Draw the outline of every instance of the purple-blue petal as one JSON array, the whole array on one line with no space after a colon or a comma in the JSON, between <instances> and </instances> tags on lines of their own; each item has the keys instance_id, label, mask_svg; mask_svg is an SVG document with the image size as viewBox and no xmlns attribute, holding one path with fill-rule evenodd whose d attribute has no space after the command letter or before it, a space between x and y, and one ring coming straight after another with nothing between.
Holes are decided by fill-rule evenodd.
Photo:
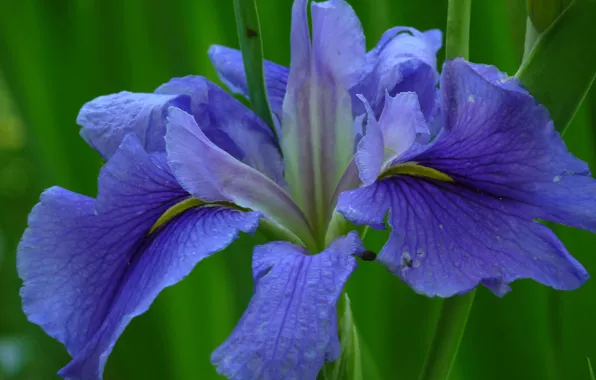
<instances>
[{"instance_id":1,"label":"purple-blue petal","mask_svg":"<svg viewBox=\"0 0 596 380\"><path fill-rule=\"evenodd\" d=\"M284 242L274 242L255 248L253 260L253 275L255 279L255 293L246 311L229 338L212 355L212 361L217 367L219 373L231 379L315 379L324 363L337 360L340 348L337 330L337 315L336 304L346 281L357 265L353 255L362 252L362 243L355 232L345 237L339 238L320 254L310 255L303 248Z\"/></svg>"},{"instance_id":2,"label":"purple-blue petal","mask_svg":"<svg viewBox=\"0 0 596 380\"><path fill-rule=\"evenodd\" d=\"M570 290L581 286L588 278L586 271L567 251L551 230L532 220L537 208L515 200L501 199L451 183L404 176L395 176L363 188L343 193L339 198L338 209L347 219L360 224L372 224L382 222L389 212L388 221L392 228L390 238L376 259L381 262L419 293L431 296L447 297L469 291L481 283L499 295L503 295L508 289L508 284L516 279L530 278L559 290Z\"/></svg>"},{"instance_id":3,"label":"purple-blue petal","mask_svg":"<svg viewBox=\"0 0 596 380\"><path fill-rule=\"evenodd\" d=\"M410 149L420 134L429 135L426 121L420 109L420 105L416 94L412 92L397 93L393 98L386 93L385 103L380 117L378 121L366 99L362 98L365 104L368 116L365 136L360 141L355 155L355 159L358 166L360 178L365 185L370 185L377 179L384 167Z\"/></svg>"},{"instance_id":4,"label":"purple-blue petal","mask_svg":"<svg viewBox=\"0 0 596 380\"><path fill-rule=\"evenodd\" d=\"M307 245L311 246L312 232L308 223L301 211L284 189L262 173L236 159L228 153L218 147L207 138L192 116L180 109L172 108L169 113L166 139L168 160L179 183L193 196L206 202L231 202L242 207L257 211L293 232Z\"/></svg>"},{"instance_id":5,"label":"purple-blue petal","mask_svg":"<svg viewBox=\"0 0 596 380\"><path fill-rule=\"evenodd\" d=\"M212 45L209 49L208 53L212 63L214 66L221 81L234 93L240 94L247 98L249 97L247 81L241 52L239 50L219 45ZM268 98L271 109L280 119L282 115L282 106L287 84L287 80L289 71L287 67L272 62L264 59L264 72Z\"/></svg>"},{"instance_id":6,"label":"purple-blue petal","mask_svg":"<svg viewBox=\"0 0 596 380\"><path fill-rule=\"evenodd\" d=\"M21 292L23 308L29 319L65 345L73 359L59 374L65 378L100 379L107 359L116 341L132 318L144 312L162 289L179 281L202 259L224 248L235 239L239 231L254 232L261 214L243 212L220 206L206 206L189 209L165 224L148 236L150 229L161 215L172 205L188 196L177 184L161 154L148 155L138 140L130 134L100 173L98 200L55 187L43 193L39 204L35 206L29 217L29 225L18 248L18 272L24 283Z\"/></svg>"},{"instance_id":7,"label":"purple-blue petal","mask_svg":"<svg viewBox=\"0 0 596 380\"><path fill-rule=\"evenodd\" d=\"M193 116L203 132L213 143L239 160L263 173L280 185L284 185L283 172L283 162L277 142L271 131L263 121L253 112L230 95L204 77L196 76L188 76L181 78L174 78L157 89L155 93L164 94L184 94L190 97L190 108L185 110Z\"/></svg>"},{"instance_id":8,"label":"purple-blue petal","mask_svg":"<svg viewBox=\"0 0 596 380\"><path fill-rule=\"evenodd\" d=\"M148 152L164 151L165 120L167 113L167 109L171 106L188 109L190 100L186 95L170 95L141 93L121 92L114 94L101 96L85 104L81 109L77 118L77 123L82 127L80 134L87 143L99 152L105 159L109 159L117 150L124 137L130 133L134 133Z\"/></svg>"},{"instance_id":9,"label":"purple-blue petal","mask_svg":"<svg viewBox=\"0 0 596 380\"><path fill-rule=\"evenodd\" d=\"M348 90L360 76L365 54L364 38L360 23L352 8L344 0L334 0L311 4L312 16L312 45L310 39L307 12L308 1L300 0L293 4L291 40L291 65L286 95L284 99L282 127L282 145L286 166L285 174L292 197L304 212L316 233L323 234L330 216L329 205L341 176L352 160L354 143L353 119L351 109L351 100Z\"/></svg>"},{"instance_id":10,"label":"purple-blue petal","mask_svg":"<svg viewBox=\"0 0 596 380\"><path fill-rule=\"evenodd\" d=\"M436 68L436 54L441 45L441 31L433 30L422 33L413 28L395 27L385 32L374 49L369 52L366 57L366 70L359 83L349 91L353 94L362 94L369 100L376 116L380 116L383 106L386 91L392 96L400 92L415 92L419 99L422 111L427 121L431 121L436 105L436 86L438 79L438 74ZM364 108L354 98L353 102L354 114L364 113Z\"/></svg>"},{"instance_id":11,"label":"purple-blue petal","mask_svg":"<svg viewBox=\"0 0 596 380\"><path fill-rule=\"evenodd\" d=\"M534 217L585 229L596 231L596 181L592 179L587 164L576 158L569 152L549 117L548 112L524 91L494 82L494 70L487 70L459 59L445 63L441 82L443 118L443 130L427 150L410 159L447 174L463 186L480 190L498 197L514 199L537 207ZM487 78L481 73L490 73Z\"/></svg>"},{"instance_id":12,"label":"purple-blue petal","mask_svg":"<svg viewBox=\"0 0 596 380\"><path fill-rule=\"evenodd\" d=\"M496 67L492 65L482 64L478 64L467 62L468 66L491 83L500 87L507 90L520 92L524 94L530 94L521 84L517 78L512 77L501 71Z\"/></svg>"}]
</instances>

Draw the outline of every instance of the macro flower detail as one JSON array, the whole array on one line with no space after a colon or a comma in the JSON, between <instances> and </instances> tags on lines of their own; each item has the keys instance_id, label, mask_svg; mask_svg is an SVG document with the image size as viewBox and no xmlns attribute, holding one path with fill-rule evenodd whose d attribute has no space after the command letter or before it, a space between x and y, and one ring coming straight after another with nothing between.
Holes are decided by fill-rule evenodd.
<instances>
[{"instance_id":1,"label":"macro flower detail","mask_svg":"<svg viewBox=\"0 0 596 380\"><path fill-rule=\"evenodd\" d=\"M530 278L557 289L575 289L586 281L588 274L550 230L535 220L540 219L596 231L596 182L591 178L587 165L569 153L545 110L512 78L508 78L493 67L473 64L457 59L445 63L441 78L442 128L432 142L422 147L409 138L410 147L397 149L388 130L401 129L401 136L411 136L418 122L395 123L399 118L389 115L415 113L416 104L403 95L389 99L378 123L370 113L367 133L360 143L356 154L361 178L366 186L343 193L339 198L338 211L356 224L383 225L386 214L392 229L390 237L377 259L417 291L425 295L446 297L469 291L481 283L500 296L506 293L510 282L522 278Z\"/></svg>"},{"instance_id":2,"label":"macro flower detail","mask_svg":"<svg viewBox=\"0 0 596 380\"><path fill-rule=\"evenodd\" d=\"M253 273L255 284L255 293L244 315L228 340L213 353L212 360L221 374L233 378L284 379L288 378L305 379L314 379L325 361L335 361L340 355L340 345L337 333L337 302L346 280L356 267L356 259L345 252L358 253L364 251L357 233L353 232L346 236L338 239L320 254L311 255L302 247L285 242L275 242L254 248Z\"/></svg>"},{"instance_id":3,"label":"macro flower detail","mask_svg":"<svg viewBox=\"0 0 596 380\"><path fill-rule=\"evenodd\" d=\"M226 248L242 233L253 234L259 227L271 240L253 250L254 295L233 333L210 357L218 372L231 379L315 379L324 363L339 359L337 302L358 260L380 262L419 293L443 297L466 293L481 283L502 296L516 278L530 278L560 290L579 287L589 275L540 219L596 231L596 185L586 164L569 154L547 113L518 82L489 65L474 65L461 59L447 60L439 77L435 55L441 47L442 32L399 27L388 30L368 53L362 28L352 8L343 0L311 2L309 26L308 0L295 0L292 11L290 68L264 61L265 79L278 137L252 110L200 75L175 78L148 94L125 92L98 97L82 107L77 121L82 127L80 134L106 161L98 180L98 193L95 199L55 187L46 190L30 214L29 223L18 249L18 272L23 281L23 308L29 319L65 345L73 360L58 373L68 379L100 379L109 354L130 320L148 309L161 290L182 280L200 261ZM208 52L220 78L233 92L248 96L248 86L240 51L215 45ZM389 239L378 255L366 250L353 224L385 229L386 220L391 228Z\"/></svg>"}]
</instances>

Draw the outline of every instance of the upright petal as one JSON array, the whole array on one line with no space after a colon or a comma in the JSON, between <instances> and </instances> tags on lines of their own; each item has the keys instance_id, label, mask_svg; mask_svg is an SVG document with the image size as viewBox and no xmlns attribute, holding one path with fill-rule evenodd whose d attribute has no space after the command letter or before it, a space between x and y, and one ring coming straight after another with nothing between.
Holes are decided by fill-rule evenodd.
<instances>
[{"instance_id":1,"label":"upright petal","mask_svg":"<svg viewBox=\"0 0 596 380\"><path fill-rule=\"evenodd\" d=\"M428 129L417 98L416 94L411 92L398 93L393 97L386 95L385 104L378 123L375 119L374 112L364 98L368 116L366 134L359 143L356 154L356 162L358 166L360 177L365 185L369 185L374 182L381 173L382 169L408 150L416 140L418 134L429 134Z\"/></svg>"},{"instance_id":2,"label":"upright petal","mask_svg":"<svg viewBox=\"0 0 596 380\"><path fill-rule=\"evenodd\" d=\"M385 143L383 133L377 121L375 120L374 115L369 114L367 123L365 136L359 141L355 157L355 162L357 166L360 179L365 185L369 185L376 181L376 180L381 173L384 161L384 157ZM343 182L343 177L341 182Z\"/></svg>"},{"instance_id":3,"label":"upright petal","mask_svg":"<svg viewBox=\"0 0 596 380\"><path fill-rule=\"evenodd\" d=\"M239 50L219 45L212 45L209 49L208 53L220 79L232 92L242 95L247 98L249 97L247 81L242 58L242 54ZM282 113L282 105L286 90L289 68L264 59L264 72L270 106L273 112L281 119Z\"/></svg>"},{"instance_id":4,"label":"upright petal","mask_svg":"<svg viewBox=\"0 0 596 380\"><path fill-rule=\"evenodd\" d=\"M187 275L198 261L226 247L237 235L239 231L252 232L256 229L260 215L256 213L246 213L221 206L203 206L186 210L148 236L151 227L168 208L188 195L176 183L162 157L147 155L137 139L129 136L102 170L100 177L100 194L97 204L93 199L58 188L52 188L43 193L39 204L35 206L29 218L29 225L18 248L18 271L24 282L22 290L23 307L29 319L65 345L73 360L59 374L68 379L100 379L107 359L116 341L132 318L146 311L159 292L164 288L177 282Z\"/></svg>"},{"instance_id":5,"label":"upright petal","mask_svg":"<svg viewBox=\"0 0 596 380\"><path fill-rule=\"evenodd\" d=\"M293 4L291 46L292 58L286 96L284 100L282 125L284 157L286 161L286 176L293 198L303 210L320 237L324 236L327 221L330 216L328 208L336 186L351 159L354 142L351 101L348 89L358 80L365 55L364 38L360 24L351 7L344 0L334 0L312 4L313 42L311 47L306 9L307 1L299 0Z\"/></svg>"},{"instance_id":6,"label":"upright petal","mask_svg":"<svg viewBox=\"0 0 596 380\"><path fill-rule=\"evenodd\" d=\"M309 224L300 210L283 189L270 179L258 171L242 163L218 147L209 140L198 126L192 116L178 108L171 108L168 119L168 130L166 138L168 157L172 169L181 185L190 193L202 200L210 202L232 202L240 206L262 212L267 217L293 232L308 246L312 246L312 234Z\"/></svg>"},{"instance_id":7,"label":"upright petal","mask_svg":"<svg viewBox=\"0 0 596 380\"><path fill-rule=\"evenodd\" d=\"M366 72L358 83L350 92L354 94L362 94L368 99L377 117L379 117L383 108L385 92L389 92L392 96L401 92L415 92L418 97L422 111L427 121L431 122L436 106L436 86L438 79L438 75L436 67L436 54L441 46L441 31L433 30L422 33L412 28L396 27L385 32L374 49L369 52L366 57ZM354 101L354 113L359 114L365 111L361 104Z\"/></svg>"},{"instance_id":8,"label":"upright petal","mask_svg":"<svg viewBox=\"0 0 596 380\"><path fill-rule=\"evenodd\" d=\"M357 235L354 231L348 236L336 240L323 252L313 256L300 247L284 242L276 242L254 248L253 273L255 281L255 293L245 313L230 337L212 354L212 361L218 368L219 373L231 379L315 379L324 362L338 360L340 347L337 332L337 315L336 304L346 281L356 266L354 255L364 250Z\"/></svg>"},{"instance_id":9,"label":"upright petal","mask_svg":"<svg viewBox=\"0 0 596 380\"><path fill-rule=\"evenodd\" d=\"M276 139L263 121L249 109L220 88L203 77L195 76L189 76L181 78L175 78L158 88L155 92L163 94L184 94L190 96L191 102L188 112L192 114L205 135L215 144L239 160L263 173L279 184L284 184L283 173L283 162Z\"/></svg>"},{"instance_id":10,"label":"upright petal","mask_svg":"<svg viewBox=\"0 0 596 380\"><path fill-rule=\"evenodd\" d=\"M444 130L427 151L411 159L447 174L463 186L480 190L498 197L515 199L538 207L534 217L596 231L596 181L591 178L588 166L569 153L559 134L555 130L546 110L512 80L501 81L495 78L506 78L503 74L479 65L472 65L460 59L445 63L441 84L444 114L443 118Z\"/></svg>"},{"instance_id":11,"label":"upright petal","mask_svg":"<svg viewBox=\"0 0 596 380\"><path fill-rule=\"evenodd\" d=\"M80 134L87 143L99 152L105 159L109 159L116 151L125 136L130 133L134 133L148 152L165 151L165 143L163 139L165 133L165 121L168 107L173 106L188 110L190 100L187 96L174 94L163 95L142 93L121 92L116 94L101 96L85 104L81 109L77 118L77 123L82 127Z\"/></svg>"},{"instance_id":12,"label":"upright petal","mask_svg":"<svg viewBox=\"0 0 596 380\"><path fill-rule=\"evenodd\" d=\"M416 291L425 295L447 297L469 291L481 283L488 287L498 295L502 295L509 289L507 284L517 279L530 278L556 289L568 290L577 288L587 280L588 275L584 269L567 251L563 245L549 229L534 221L531 216L536 212L535 207L509 199L501 199L446 182L419 179L407 176L397 176L385 179L370 186L344 193L340 196L338 209L347 219L357 223L374 225L382 222L387 214L392 230L389 240L376 259L388 267L390 271L399 276Z\"/></svg>"}]
</instances>

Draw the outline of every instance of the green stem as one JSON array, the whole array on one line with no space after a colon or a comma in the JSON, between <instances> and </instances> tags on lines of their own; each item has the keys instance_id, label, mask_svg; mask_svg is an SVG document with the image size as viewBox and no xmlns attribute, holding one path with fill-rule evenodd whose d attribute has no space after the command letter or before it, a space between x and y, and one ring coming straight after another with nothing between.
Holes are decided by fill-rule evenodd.
<instances>
[{"instance_id":1,"label":"green stem","mask_svg":"<svg viewBox=\"0 0 596 380\"><path fill-rule=\"evenodd\" d=\"M457 296L444 300L439 318L430 348L426 358L420 380L447 380L454 362L466 325L473 302L475 294L475 289L473 291L461 296Z\"/></svg>"},{"instance_id":2,"label":"green stem","mask_svg":"<svg viewBox=\"0 0 596 380\"><path fill-rule=\"evenodd\" d=\"M263 52L258 14L255 0L234 0L234 6L237 29L243 60L247 82L250 101L253 109L268 125L276 138L279 141L268 101L264 75L263 58Z\"/></svg>"},{"instance_id":3,"label":"green stem","mask_svg":"<svg viewBox=\"0 0 596 380\"><path fill-rule=\"evenodd\" d=\"M446 59L450 59L458 57L462 57L468 60L469 50L469 30L470 20L471 0L450 0L448 6L448 11L446 33Z\"/></svg>"},{"instance_id":4,"label":"green stem","mask_svg":"<svg viewBox=\"0 0 596 380\"><path fill-rule=\"evenodd\" d=\"M455 360L473 302L475 294L475 289L469 293L461 296L455 296L444 300L433 338L421 373L420 380L447 380ZM446 59L461 57L468 60L469 48L469 28L470 22L471 0L449 0L446 33Z\"/></svg>"},{"instance_id":5,"label":"green stem","mask_svg":"<svg viewBox=\"0 0 596 380\"><path fill-rule=\"evenodd\" d=\"M559 292L553 289L547 289L547 321L550 341L548 353L549 373L549 378L553 380L561 380L564 378L561 366L561 360L563 353L563 344L562 327L563 325L561 303L561 296Z\"/></svg>"},{"instance_id":6,"label":"green stem","mask_svg":"<svg viewBox=\"0 0 596 380\"><path fill-rule=\"evenodd\" d=\"M524 46L523 61L525 61L529 56L540 34L536 28L533 24L530 18L528 16L526 23L526 30Z\"/></svg>"}]
</instances>

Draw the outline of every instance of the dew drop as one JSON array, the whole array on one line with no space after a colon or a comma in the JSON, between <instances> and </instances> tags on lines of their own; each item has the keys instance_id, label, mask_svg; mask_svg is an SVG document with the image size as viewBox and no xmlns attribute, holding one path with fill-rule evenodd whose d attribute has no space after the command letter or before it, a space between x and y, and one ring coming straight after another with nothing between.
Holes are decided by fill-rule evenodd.
<instances>
[{"instance_id":1,"label":"dew drop","mask_svg":"<svg viewBox=\"0 0 596 380\"><path fill-rule=\"evenodd\" d=\"M402 254L402 258L401 263L402 268L409 268L412 266L413 262L411 257L408 251L404 251Z\"/></svg>"}]
</instances>

